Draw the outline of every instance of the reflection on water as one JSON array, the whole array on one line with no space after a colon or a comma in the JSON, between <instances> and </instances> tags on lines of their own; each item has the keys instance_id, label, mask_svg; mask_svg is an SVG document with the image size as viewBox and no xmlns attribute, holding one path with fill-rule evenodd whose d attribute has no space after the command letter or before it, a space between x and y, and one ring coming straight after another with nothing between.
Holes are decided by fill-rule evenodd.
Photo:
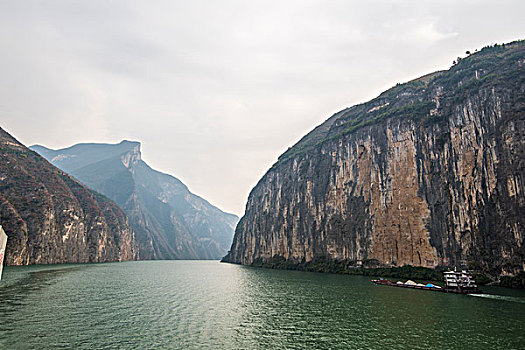
<instances>
[{"instance_id":1,"label":"reflection on water","mask_svg":"<svg viewBox=\"0 0 525 350\"><path fill-rule=\"evenodd\" d=\"M34 267L13 267L10 269L19 269L18 273L6 273L3 280L0 283L0 294L2 298L0 305L0 314L3 315L8 312L17 310L12 306L19 306L23 305L23 300L29 293L36 292L45 287L55 283L55 279L69 271L73 271L82 267L46 266L42 268Z\"/></svg>"},{"instance_id":2,"label":"reflection on water","mask_svg":"<svg viewBox=\"0 0 525 350\"><path fill-rule=\"evenodd\" d=\"M6 267L0 286L0 349L44 349L48 348L111 349L119 348L160 349L298 349L311 348L344 349L350 348L383 349L387 347L422 349L435 348L482 349L523 348L525 343L525 292L490 287L488 292L506 295L482 295L477 298L372 285L366 277L268 270L202 261L151 261L108 264L40 267Z\"/></svg>"}]
</instances>

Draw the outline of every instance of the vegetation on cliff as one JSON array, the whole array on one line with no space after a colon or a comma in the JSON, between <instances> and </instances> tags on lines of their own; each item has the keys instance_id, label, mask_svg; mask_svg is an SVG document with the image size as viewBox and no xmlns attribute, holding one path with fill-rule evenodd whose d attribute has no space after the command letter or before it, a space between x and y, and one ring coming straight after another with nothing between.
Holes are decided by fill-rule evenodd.
<instances>
[{"instance_id":1,"label":"vegetation on cliff","mask_svg":"<svg viewBox=\"0 0 525 350\"><path fill-rule=\"evenodd\" d=\"M523 83L525 78L523 72L525 65L523 54L524 40L506 44L495 44L469 54L467 58L459 58L448 71L438 71L413 80L406 83L398 84L370 101L346 109L337 113L320 126L304 137L295 145L282 154L274 167L278 166L295 157L309 152L329 141L340 138L347 134L352 133L363 127L374 125L395 117L414 120L424 125L441 122L447 122L445 116L450 112L450 108L479 90L488 87L506 88L513 89ZM521 108L525 98L522 93L518 98ZM442 97L440 103L436 106L436 95ZM444 91L453 91L453 94L443 94ZM431 113L434 108L442 108L439 114L437 109ZM337 118L335 123L330 119Z\"/></svg>"},{"instance_id":2,"label":"vegetation on cliff","mask_svg":"<svg viewBox=\"0 0 525 350\"><path fill-rule=\"evenodd\" d=\"M448 269L441 267L436 269L417 266L405 265L397 267L382 267L380 263L374 259L368 261L364 261L359 264L355 261L320 258L316 258L311 261L294 262L279 256L274 257L266 260L261 259L257 259L249 266L261 268L304 271L310 272L343 274L400 279L412 279L426 281L432 281L443 282L443 271ZM518 288L525 288L525 273L520 273L515 276L503 276L498 280L487 274L482 271L476 270L470 270L476 283L480 285L497 285L505 287Z\"/></svg>"},{"instance_id":3,"label":"vegetation on cliff","mask_svg":"<svg viewBox=\"0 0 525 350\"><path fill-rule=\"evenodd\" d=\"M378 261L364 261L361 265L357 265L355 261L320 258L313 259L312 261L296 263L287 260L282 257L277 256L268 260L257 259L250 266L274 269L296 270L313 272L358 275L394 278L401 278L434 281L442 281L443 277L441 272L437 270L423 267L418 267L407 265L399 267L378 267Z\"/></svg>"}]
</instances>

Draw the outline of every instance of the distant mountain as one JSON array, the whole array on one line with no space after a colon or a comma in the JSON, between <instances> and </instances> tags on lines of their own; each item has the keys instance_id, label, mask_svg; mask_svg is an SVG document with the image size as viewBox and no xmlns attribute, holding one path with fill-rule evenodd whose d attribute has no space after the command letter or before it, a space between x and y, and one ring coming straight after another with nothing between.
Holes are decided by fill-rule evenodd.
<instances>
[{"instance_id":1,"label":"distant mountain","mask_svg":"<svg viewBox=\"0 0 525 350\"><path fill-rule=\"evenodd\" d=\"M123 212L115 203L104 196L89 189L67 174L52 165L38 154L28 149L0 127L0 223L8 235L8 239L5 260L8 265L103 262L137 259L137 248L132 231Z\"/></svg>"},{"instance_id":2,"label":"distant mountain","mask_svg":"<svg viewBox=\"0 0 525 350\"><path fill-rule=\"evenodd\" d=\"M141 158L139 142L123 141L118 144L78 144L68 148L56 150L37 145L30 147L43 156L60 169L72 175L90 187L114 200L127 214L139 245L140 259L218 259L224 255L230 246L238 217L232 214L225 213L202 198L191 193L183 183L173 176L156 171L147 165Z\"/></svg>"}]
</instances>

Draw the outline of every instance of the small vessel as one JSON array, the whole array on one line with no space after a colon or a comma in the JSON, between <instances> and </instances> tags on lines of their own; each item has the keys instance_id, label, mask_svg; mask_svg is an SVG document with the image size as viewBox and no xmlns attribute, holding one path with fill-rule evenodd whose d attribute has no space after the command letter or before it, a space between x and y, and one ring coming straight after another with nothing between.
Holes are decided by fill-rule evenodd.
<instances>
[{"instance_id":1,"label":"small vessel","mask_svg":"<svg viewBox=\"0 0 525 350\"><path fill-rule=\"evenodd\" d=\"M3 263L4 257L7 241L7 236L2 227L1 225L0 228L0 281L2 276Z\"/></svg>"},{"instance_id":2,"label":"small vessel","mask_svg":"<svg viewBox=\"0 0 525 350\"><path fill-rule=\"evenodd\" d=\"M481 293L471 276L468 272L464 270L460 272L453 270L455 271L447 271L443 273L446 286L443 287L429 283L425 284L417 283L410 280L403 282L399 281L395 282L381 278L372 281L374 284L392 286L406 288L426 290L449 293L464 294L476 294Z\"/></svg>"}]
</instances>

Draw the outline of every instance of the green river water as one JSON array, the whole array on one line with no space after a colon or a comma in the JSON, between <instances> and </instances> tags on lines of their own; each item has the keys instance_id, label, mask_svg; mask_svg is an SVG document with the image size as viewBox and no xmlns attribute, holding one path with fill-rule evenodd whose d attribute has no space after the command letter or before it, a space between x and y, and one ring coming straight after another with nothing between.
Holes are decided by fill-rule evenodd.
<instances>
[{"instance_id":1,"label":"green river water","mask_svg":"<svg viewBox=\"0 0 525 350\"><path fill-rule=\"evenodd\" d=\"M525 349L525 291L486 287L482 296L455 295L372 285L367 277L260 269L209 261L146 261L107 264L6 267L0 286L0 349L388 349Z\"/></svg>"}]
</instances>

